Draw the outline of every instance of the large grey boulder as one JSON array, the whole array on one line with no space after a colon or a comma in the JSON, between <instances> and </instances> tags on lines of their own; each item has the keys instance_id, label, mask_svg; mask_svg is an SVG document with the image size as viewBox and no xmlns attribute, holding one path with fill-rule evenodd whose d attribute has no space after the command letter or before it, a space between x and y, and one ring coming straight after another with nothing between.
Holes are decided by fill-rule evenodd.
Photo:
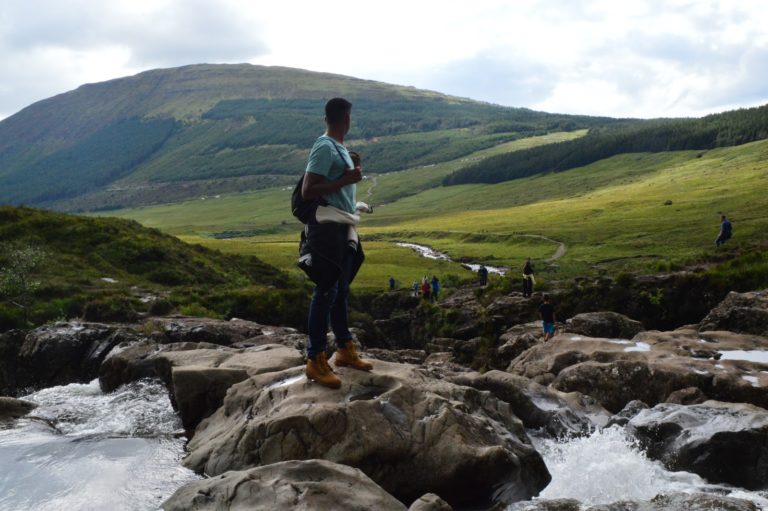
<instances>
[{"instance_id":1,"label":"large grey boulder","mask_svg":"<svg viewBox=\"0 0 768 511\"><path fill-rule=\"evenodd\" d=\"M574 436L588 433L598 426L604 426L610 417L610 413L576 393L568 395L546 387L526 378L501 371L493 370L483 374L471 373L449 377L450 381L462 385L466 385L477 389L491 392L494 396L510 405L514 414L523 421L526 428L542 429L554 437Z\"/></svg>"},{"instance_id":2,"label":"large grey boulder","mask_svg":"<svg viewBox=\"0 0 768 511\"><path fill-rule=\"evenodd\" d=\"M650 457L661 461L672 470L683 470L699 474L710 482L731 484L753 490L768 489L768 410L750 405L708 401L701 404L688 406L665 403L650 409L641 411L628 422L628 430L638 438Z\"/></svg>"},{"instance_id":3,"label":"large grey boulder","mask_svg":"<svg viewBox=\"0 0 768 511\"><path fill-rule=\"evenodd\" d=\"M768 337L768 290L743 293L730 292L721 303L709 312L699 325L700 331L717 330L725 330L733 332L759 335Z\"/></svg>"},{"instance_id":4,"label":"large grey boulder","mask_svg":"<svg viewBox=\"0 0 768 511\"><path fill-rule=\"evenodd\" d=\"M454 507L490 505L491 500L509 503L536 495L551 480L543 460L532 446L519 419L514 416L508 405L490 394L435 378L428 369L374 360L374 370L369 373L345 368L336 370L343 383L341 390L332 390L307 382L301 368L251 377L230 389L221 408L201 423L189 445L190 454L183 463L190 468L211 475L294 459L323 459L359 468L401 502L411 502L427 492L436 493Z\"/></svg>"},{"instance_id":5,"label":"large grey boulder","mask_svg":"<svg viewBox=\"0 0 768 511\"><path fill-rule=\"evenodd\" d=\"M284 510L299 511L331 510L338 511L406 511L406 507L376 484L360 470L323 460L285 461L243 471L231 471L219 476L189 483L178 490L161 505L164 511Z\"/></svg>"},{"instance_id":6,"label":"large grey boulder","mask_svg":"<svg viewBox=\"0 0 768 511\"><path fill-rule=\"evenodd\" d=\"M599 311L601 312L580 313L566 321L566 331L591 337L609 338L630 339L640 332L645 331L642 323L619 313L608 311Z\"/></svg>"},{"instance_id":7,"label":"large grey boulder","mask_svg":"<svg viewBox=\"0 0 768 511\"><path fill-rule=\"evenodd\" d=\"M207 318L180 316L153 318L152 322L157 330L161 332L166 342L202 342L226 346L251 338L263 335L269 328L254 322L234 318L228 321Z\"/></svg>"},{"instance_id":8,"label":"large grey boulder","mask_svg":"<svg viewBox=\"0 0 768 511\"><path fill-rule=\"evenodd\" d=\"M121 343L137 342L142 337L131 329L121 325L111 325L73 321L71 322L59 322L34 329L27 334L17 354L16 385L20 388L39 388L78 382L87 382L96 377L100 364L112 348Z\"/></svg>"}]
</instances>

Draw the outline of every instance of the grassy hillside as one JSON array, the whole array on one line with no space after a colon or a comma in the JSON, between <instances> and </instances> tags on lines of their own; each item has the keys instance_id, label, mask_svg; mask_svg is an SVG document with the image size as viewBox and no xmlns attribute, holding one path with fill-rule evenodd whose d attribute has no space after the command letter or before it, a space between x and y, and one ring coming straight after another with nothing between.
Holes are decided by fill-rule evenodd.
<instances>
[{"instance_id":1,"label":"grassy hillside","mask_svg":"<svg viewBox=\"0 0 768 511\"><path fill-rule=\"evenodd\" d=\"M108 218L84 218L32 209L0 206L0 237L3 241L0 257L0 330L23 326L25 317L33 324L64 317L84 316L90 319L125 320L149 309L158 314L174 310L189 313L202 313L219 317L234 315L266 321L282 314L287 323L305 301L302 287L281 271L253 257L228 254L181 242L177 238L141 226L133 221ZM38 257L40 265L24 268L24 261L16 260L18 254ZM27 297L19 287L19 278L9 282L13 276L25 278Z\"/></svg>"},{"instance_id":2,"label":"grassy hillside","mask_svg":"<svg viewBox=\"0 0 768 511\"><path fill-rule=\"evenodd\" d=\"M285 68L244 65L198 65L144 72L130 77L85 86L37 103L0 122L0 204L27 204L74 210L103 209L167 201L166 191L175 200L198 196L201 188L212 194L261 188L303 169L311 142L323 131L323 105L330 97L342 95L354 102L354 121L349 143L365 149L367 167L381 173L442 162L509 141L555 131L569 131L615 123L613 119L538 113L526 109L502 107L415 89L343 76Z\"/></svg>"},{"instance_id":3,"label":"grassy hillside","mask_svg":"<svg viewBox=\"0 0 768 511\"><path fill-rule=\"evenodd\" d=\"M572 277L607 274L663 272L703 263L731 260L742 272L762 271L768 219L763 213L768 206L768 140L704 151L623 154L565 172L535 176L491 185L432 186L440 174L461 162L380 175L369 200L377 205L377 196L388 199L371 215L365 217L361 228L362 237L388 253L371 254L356 286L380 289L390 271L404 283L423 273L429 260L411 258L407 250L386 244L393 240L407 240L445 250L456 260L466 259L517 268L527 255L535 258L542 282ZM293 265L299 227L287 213L288 190L272 189L253 194L225 196L213 201L202 201L120 212L142 222L196 240L207 237L206 244L234 252L254 254L285 270ZM713 242L717 233L721 211L733 218L735 238L724 250L716 251ZM213 240L209 236L231 230L254 236L229 240ZM566 253L555 261L548 261L558 248L557 242L565 243ZM456 265L433 271L468 276ZM758 258L745 264L733 262L738 254ZM413 196L401 191L416 188ZM737 270L725 268L725 275Z\"/></svg>"}]
</instances>

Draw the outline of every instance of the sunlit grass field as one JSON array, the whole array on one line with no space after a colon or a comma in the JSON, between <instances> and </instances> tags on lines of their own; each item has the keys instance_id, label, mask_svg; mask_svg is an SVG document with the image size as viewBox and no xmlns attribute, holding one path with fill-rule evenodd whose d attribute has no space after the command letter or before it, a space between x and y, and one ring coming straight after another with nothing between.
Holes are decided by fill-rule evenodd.
<instances>
[{"instance_id":1,"label":"sunlit grass field","mask_svg":"<svg viewBox=\"0 0 768 511\"><path fill-rule=\"evenodd\" d=\"M532 257L544 279L606 273L658 271L695 262L713 253L721 211L733 219L735 244L764 240L768 226L768 140L716 150L620 155L577 169L490 185L439 186L440 178L459 167L489 154L514 150L515 141L448 163L378 176L369 198L364 196L372 180L363 181L358 190L359 198L375 205L374 215L365 215L360 226L368 257L356 285L362 288L383 288L390 274L407 286L417 276L428 274L472 276L458 264L427 260L389 242L399 240L423 244L449 253L454 259L511 267L514 275L526 256ZM253 254L278 267L293 271L300 225L289 213L289 189L272 189L207 200L121 211L116 214L220 250ZM215 240L210 236L226 231L250 231L255 237ZM559 245L529 235L540 235L566 244L566 252L560 259L548 262Z\"/></svg>"}]
</instances>

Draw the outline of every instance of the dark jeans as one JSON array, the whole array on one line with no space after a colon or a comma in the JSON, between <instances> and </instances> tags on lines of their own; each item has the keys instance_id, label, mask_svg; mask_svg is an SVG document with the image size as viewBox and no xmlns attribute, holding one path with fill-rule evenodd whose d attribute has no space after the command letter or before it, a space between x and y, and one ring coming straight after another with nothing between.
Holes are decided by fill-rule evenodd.
<instances>
[{"instance_id":1,"label":"dark jeans","mask_svg":"<svg viewBox=\"0 0 768 511\"><path fill-rule=\"evenodd\" d=\"M524 297L528 297L532 296L532 292L533 286L532 280L529 278L523 278L523 295Z\"/></svg>"},{"instance_id":2,"label":"dark jeans","mask_svg":"<svg viewBox=\"0 0 768 511\"><path fill-rule=\"evenodd\" d=\"M307 351L307 357L314 358L316 354L326 351L328 323L330 323L339 347L352 338L348 325L348 304L349 284L351 269L354 259L349 252L342 262L342 270L338 280L323 290L320 286L315 286L309 310L308 325L309 341Z\"/></svg>"}]
</instances>

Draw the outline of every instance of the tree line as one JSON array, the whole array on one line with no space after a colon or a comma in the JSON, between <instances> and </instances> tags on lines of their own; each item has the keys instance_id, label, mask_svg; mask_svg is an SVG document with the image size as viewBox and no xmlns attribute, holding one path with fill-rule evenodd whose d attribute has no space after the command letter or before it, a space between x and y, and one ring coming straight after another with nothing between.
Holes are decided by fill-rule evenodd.
<instances>
[{"instance_id":1,"label":"tree line","mask_svg":"<svg viewBox=\"0 0 768 511\"><path fill-rule=\"evenodd\" d=\"M448 176L442 181L444 185L475 183L496 183L546 173L563 171L583 166L621 153L656 152L687 150L706 150L718 147L733 146L768 138L768 105L759 107L732 111L696 119L660 119L638 122L622 122L591 128L586 136L574 140L491 157Z\"/></svg>"}]
</instances>

